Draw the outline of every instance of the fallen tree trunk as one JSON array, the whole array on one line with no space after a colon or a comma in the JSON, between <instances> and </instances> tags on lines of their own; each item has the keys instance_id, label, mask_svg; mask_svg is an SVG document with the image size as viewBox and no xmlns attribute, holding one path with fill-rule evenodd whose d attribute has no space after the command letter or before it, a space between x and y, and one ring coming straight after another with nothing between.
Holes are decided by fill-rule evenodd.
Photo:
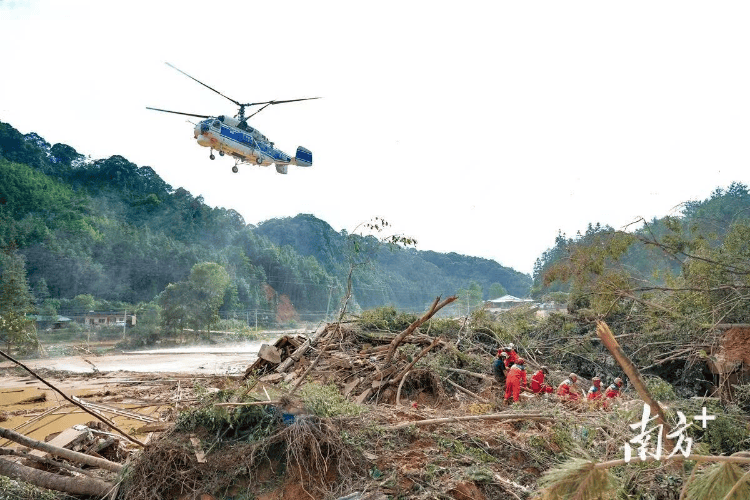
<instances>
[{"instance_id":1,"label":"fallen tree trunk","mask_svg":"<svg viewBox=\"0 0 750 500\"><path fill-rule=\"evenodd\" d=\"M0 427L0 436L30 448L34 448L65 459L99 468L116 472L120 472L123 467L122 465L100 458L66 449L53 446L43 442L37 441L8 429Z\"/></svg>"},{"instance_id":2,"label":"fallen tree trunk","mask_svg":"<svg viewBox=\"0 0 750 500\"><path fill-rule=\"evenodd\" d=\"M624 352L617 341L606 323L598 319L597 324L597 334L605 346L610 352L633 384L641 399L650 406L651 412L656 414L657 419L656 422L661 425L662 441L667 451L671 451L673 448L672 440L666 437L671 431L671 427L667 420L662 408L656 400L651 395L642 379L638 370Z\"/></svg>"},{"instance_id":3,"label":"fallen tree trunk","mask_svg":"<svg viewBox=\"0 0 750 500\"><path fill-rule=\"evenodd\" d=\"M0 475L6 476L12 479L26 482L42 488L63 492L74 495L88 495L102 498L109 493L114 486L113 484L89 477L81 477L63 476L22 465L2 458L0 458Z\"/></svg>"},{"instance_id":4,"label":"fallen tree trunk","mask_svg":"<svg viewBox=\"0 0 750 500\"><path fill-rule=\"evenodd\" d=\"M555 420L552 417L538 413L532 414L515 414L502 413L498 414L479 415L456 417L452 417L403 422L389 427L386 429L394 430L411 426L412 425L419 426L437 424L453 423L462 421L485 420L516 420L551 421Z\"/></svg>"}]
</instances>

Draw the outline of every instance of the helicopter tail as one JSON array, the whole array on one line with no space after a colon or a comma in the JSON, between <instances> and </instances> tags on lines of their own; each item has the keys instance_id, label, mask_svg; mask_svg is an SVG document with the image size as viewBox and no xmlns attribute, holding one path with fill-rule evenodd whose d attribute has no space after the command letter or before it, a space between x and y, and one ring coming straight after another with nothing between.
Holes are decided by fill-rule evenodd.
<instances>
[{"instance_id":1,"label":"helicopter tail","mask_svg":"<svg viewBox=\"0 0 750 500\"><path fill-rule=\"evenodd\" d=\"M312 158L312 152L309 150L301 146L300 145L297 149L296 155L294 159L294 163L298 166L304 167L308 167L312 166L313 159Z\"/></svg>"}]
</instances>

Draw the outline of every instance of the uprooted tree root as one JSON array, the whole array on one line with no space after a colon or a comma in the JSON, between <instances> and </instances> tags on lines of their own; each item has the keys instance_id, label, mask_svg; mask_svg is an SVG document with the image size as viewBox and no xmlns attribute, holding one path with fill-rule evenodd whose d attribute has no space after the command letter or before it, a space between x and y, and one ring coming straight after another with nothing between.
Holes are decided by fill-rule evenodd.
<instances>
[{"instance_id":1,"label":"uprooted tree root","mask_svg":"<svg viewBox=\"0 0 750 500\"><path fill-rule=\"evenodd\" d=\"M270 450L281 444L285 451L285 461L287 469L287 479L302 485L312 498L321 498L338 490L348 490L352 484L352 479L359 474L358 462L342 439L340 429L329 420L308 416L296 420L292 425L284 428L263 442L261 446L256 450L256 454L268 456Z\"/></svg>"},{"instance_id":2,"label":"uprooted tree root","mask_svg":"<svg viewBox=\"0 0 750 500\"><path fill-rule=\"evenodd\" d=\"M332 421L306 416L263 439L253 442L241 442L225 445L206 454L207 461L199 463L189 434L173 432L163 436L145 449L126 473L120 500L176 498L184 496L196 498L202 493L228 492L234 487L241 487L259 477L259 470L266 466L275 474L286 468L285 482L296 482L314 498L321 498L351 486L353 479L359 475L358 462L342 441L341 431Z\"/></svg>"}]
</instances>

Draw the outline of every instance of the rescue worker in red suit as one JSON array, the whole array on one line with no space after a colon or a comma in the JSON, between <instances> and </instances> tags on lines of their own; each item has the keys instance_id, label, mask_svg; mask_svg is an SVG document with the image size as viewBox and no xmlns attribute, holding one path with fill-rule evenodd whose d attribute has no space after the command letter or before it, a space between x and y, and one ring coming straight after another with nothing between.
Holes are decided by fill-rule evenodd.
<instances>
[{"instance_id":1,"label":"rescue worker in red suit","mask_svg":"<svg viewBox=\"0 0 750 500\"><path fill-rule=\"evenodd\" d=\"M547 366L542 366L539 371L535 373L531 380L531 389L535 394L548 393L552 393L553 389L550 385L545 383L545 375L549 374Z\"/></svg>"},{"instance_id":2,"label":"rescue worker in red suit","mask_svg":"<svg viewBox=\"0 0 750 500\"><path fill-rule=\"evenodd\" d=\"M504 397L504 401L507 405L511 403L510 398L513 397L513 401L518 402L521 388L526 388L527 384L527 376L525 368L525 360L522 358L518 358L516 362L506 374L506 389Z\"/></svg>"},{"instance_id":3,"label":"rescue worker in red suit","mask_svg":"<svg viewBox=\"0 0 750 500\"><path fill-rule=\"evenodd\" d=\"M508 355L505 360L506 368L510 368L512 365L517 363L520 358L514 349L515 347L513 343L510 343L504 350Z\"/></svg>"},{"instance_id":4,"label":"rescue worker in red suit","mask_svg":"<svg viewBox=\"0 0 750 500\"><path fill-rule=\"evenodd\" d=\"M623 383L622 379L618 377L614 379L613 383L607 389L605 394L606 398L614 398L620 396L621 386L622 388Z\"/></svg>"},{"instance_id":5,"label":"rescue worker in red suit","mask_svg":"<svg viewBox=\"0 0 750 500\"><path fill-rule=\"evenodd\" d=\"M592 380L592 385L588 391L587 396L587 400L593 400L600 399L602 396L601 385L601 381L600 377L596 376Z\"/></svg>"},{"instance_id":6,"label":"rescue worker in red suit","mask_svg":"<svg viewBox=\"0 0 750 500\"><path fill-rule=\"evenodd\" d=\"M578 400L579 396L575 388L575 384L577 380L577 375L571 373L568 378L561 383L558 387L557 391L557 395L563 399L574 400Z\"/></svg>"}]
</instances>

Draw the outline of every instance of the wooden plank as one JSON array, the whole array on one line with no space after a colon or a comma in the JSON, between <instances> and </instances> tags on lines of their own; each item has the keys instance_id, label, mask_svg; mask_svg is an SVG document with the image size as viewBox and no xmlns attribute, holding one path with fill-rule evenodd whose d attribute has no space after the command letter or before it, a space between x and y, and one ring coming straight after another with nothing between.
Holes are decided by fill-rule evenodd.
<instances>
[{"instance_id":1,"label":"wooden plank","mask_svg":"<svg viewBox=\"0 0 750 500\"><path fill-rule=\"evenodd\" d=\"M262 344L260 348L258 353L258 357L263 359L273 364L281 363L281 358L280 351L276 347L266 344Z\"/></svg>"},{"instance_id":2,"label":"wooden plank","mask_svg":"<svg viewBox=\"0 0 750 500\"><path fill-rule=\"evenodd\" d=\"M190 436L190 440L193 446L198 463L206 463L205 455L200 445L200 440L194 436Z\"/></svg>"},{"instance_id":3,"label":"wooden plank","mask_svg":"<svg viewBox=\"0 0 750 500\"><path fill-rule=\"evenodd\" d=\"M349 395L363 379L362 377L357 377L348 383L344 385L344 389L343 394L345 397Z\"/></svg>"},{"instance_id":4,"label":"wooden plank","mask_svg":"<svg viewBox=\"0 0 750 500\"><path fill-rule=\"evenodd\" d=\"M355 399L355 402L359 404L363 404L366 399L371 395L373 391L372 388L369 388L366 390Z\"/></svg>"},{"instance_id":5,"label":"wooden plank","mask_svg":"<svg viewBox=\"0 0 750 500\"><path fill-rule=\"evenodd\" d=\"M87 431L83 431L77 430L71 427L63 431L57 436L48 442L46 444L60 448L64 448L71 447L84 439L88 433ZM47 453L40 450L32 450L29 454L40 457L44 457Z\"/></svg>"}]
</instances>

